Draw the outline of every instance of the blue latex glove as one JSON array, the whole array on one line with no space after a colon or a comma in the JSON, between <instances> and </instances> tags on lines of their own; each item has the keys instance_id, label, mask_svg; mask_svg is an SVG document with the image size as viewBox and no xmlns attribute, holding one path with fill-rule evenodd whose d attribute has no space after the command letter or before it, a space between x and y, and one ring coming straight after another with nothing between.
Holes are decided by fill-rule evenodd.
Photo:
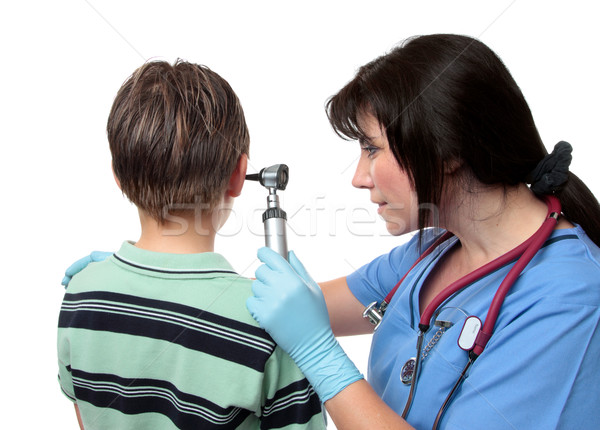
<instances>
[{"instance_id":1,"label":"blue latex glove","mask_svg":"<svg viewBox=\"0 0 600 430\"><path fill-rule=\"evenodd\" d=\"M65 276L62 281L61 284L66 288L74 275L75 275L81 271L91 263L94 262L99 262L104 260L113 254L113 252L93 251L91 254L78 260L71 265L65 272Z\"/></svg>"},{"instance_id":2,"label":"blue latex glove","mask_svg":"<svg viewBox=\"0 0 600 430\"><path fill-rule=\"evenodd\" d=\"M311 278L293 252L288 253L289 263L274 251L268 248L261 248L258 252L259 259L265 263L256 270L256 279L251 286L254 296L247 299L247 307L254 318L293 359L312 385L323 403L328 400L350 384L363 378L353 363L347 356L333 335L324 298L320 288Z\"/></svg>"}]
</instances>

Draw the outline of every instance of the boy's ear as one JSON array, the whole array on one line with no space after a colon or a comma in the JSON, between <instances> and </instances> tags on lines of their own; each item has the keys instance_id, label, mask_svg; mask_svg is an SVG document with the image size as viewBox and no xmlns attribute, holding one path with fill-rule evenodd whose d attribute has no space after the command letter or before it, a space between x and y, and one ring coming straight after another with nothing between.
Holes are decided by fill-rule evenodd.
<instances>
[{"instance_id":1,"label":"boy's ear","mask_svg":"<svg viewBox=\"0 0 600 430\"><path fill-rule=\"evenodd\" d=\"M241 193L245 180L246 173L247 169L248 155L243 153L239 158L235 169L230 178L227 193L228 197L238 197Z\"/></svg>"}]
</instances>

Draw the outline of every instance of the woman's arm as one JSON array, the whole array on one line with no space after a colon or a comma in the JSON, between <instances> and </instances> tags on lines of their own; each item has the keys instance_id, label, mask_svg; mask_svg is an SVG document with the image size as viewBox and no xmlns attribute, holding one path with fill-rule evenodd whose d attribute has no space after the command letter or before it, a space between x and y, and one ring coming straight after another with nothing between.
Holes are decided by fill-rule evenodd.
<instances>
[{"instance_id":1,"label":"woman's arm","mask_svg":"<svg viewBox=\"0 0 600 430\"><path fill-rule=\"evenodd\" d=\"M345 276L337 279L319 284L321 288L326 303L332 330L335 336L345 336L372 333L374 326L366 319L361 316L365 308L356 298L349 289Z\"/></svg>"},{"instance_id":2,"label":"woman's arm","mask_svg":"<svg viewBox=\"0 0 600 430\"><path fill-rule=\"evenodd\" d=\"M331 399L325 402L328 413L339 430L355 430L372 429L385 430L389 429L400 430L414 429L409 424L386 405L365 380L360 380L348 386Z\"/></svg>"},{"instance_id":3,"label":"woman's arm","mask_svg":"<svg viewBox=\"0 0 600 430\"><path fill-rule=\"evenodd\" d=\"M369 384L363 379L351 384L325 403L330 416L339 430L347 430L375 428L383 430L390 429L412 429L412 427L382 401ZM326 303L332 330L335 336L342 336L372 333L374 326L366 319L361 316L365 308L350 291L345 277L318 284L321 288Z\"/></svg>"},{"instance_id":4,"label":"woman's arm","mask_svg":"<svg viewBox=\"0 0 600 430\"><path fill-rule=\"evenodd\" d=\"M348 430L371 428L407 429L412 428L380 399L346 355L334 336L330 326L330 320L325 300L320 288L312 279L293 253L289 253L289 263L271 249L261 248L258 254L264 264L256 272L256 279L252 286L254 296L248 299L247 304L249 311L262 327L266 329L272 337L294 360L325 404L338 428ZM330 300L336 294L340 295L345 304L337 308L333 313L337 325L348 331L355 330L360 322L355 315L360 316L362 312L344 280L329 284ZM353 313L349 317L344 313Z\"/></svg>"}]
</instances>

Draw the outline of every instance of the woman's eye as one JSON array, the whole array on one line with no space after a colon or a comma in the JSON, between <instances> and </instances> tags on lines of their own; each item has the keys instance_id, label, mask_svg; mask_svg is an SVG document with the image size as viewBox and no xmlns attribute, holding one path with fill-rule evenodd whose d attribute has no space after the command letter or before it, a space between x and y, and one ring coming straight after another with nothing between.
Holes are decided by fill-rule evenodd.
<instances>
[{"instance_id":1,"label":"woman's eye","mask_svg":"<svg viewBox=\"0 0 600 430\"><path fill-rule=\"evenodd\" d=\"M366 146L362 146L362 150L366 152L367 152L368 156L371 156L375 154L379 148L375 146L369 145L364 145Z\"/></svg>"}]
</instances>

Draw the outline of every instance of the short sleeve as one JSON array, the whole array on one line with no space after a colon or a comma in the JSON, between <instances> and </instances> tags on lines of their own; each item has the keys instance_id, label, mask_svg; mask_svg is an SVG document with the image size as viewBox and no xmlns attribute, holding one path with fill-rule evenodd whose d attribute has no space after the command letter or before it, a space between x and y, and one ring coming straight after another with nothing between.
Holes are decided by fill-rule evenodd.
<instances>
[{"instance_id":1,"label":"short sleeve","mask_svg":"<svg viewBox=\"0 0 600 430\"><path fill-rule=\"evenodd\" d=\"M68 330L63 328L58 328L58 340L57 344L58 354L58 378L60 386L63 392L71 401L76 402L76 401L72 379L70 361L70 343L68 337Z\"/></svg>"},{"instance_id":2,"label":"short sleeve","mask_svg":"<svg viewBox=\"0 0 600 430\"><path fill-rule=\"evenodd\" d=\"M299 429L319 430L326 429L325 420L321 403L315 391L288 354L284 352L281 348L277 347L267 362L265 368L263 388L263 399L261 409L261 429L279 428L288 430Z\"/></svg>"}]
</instances>

